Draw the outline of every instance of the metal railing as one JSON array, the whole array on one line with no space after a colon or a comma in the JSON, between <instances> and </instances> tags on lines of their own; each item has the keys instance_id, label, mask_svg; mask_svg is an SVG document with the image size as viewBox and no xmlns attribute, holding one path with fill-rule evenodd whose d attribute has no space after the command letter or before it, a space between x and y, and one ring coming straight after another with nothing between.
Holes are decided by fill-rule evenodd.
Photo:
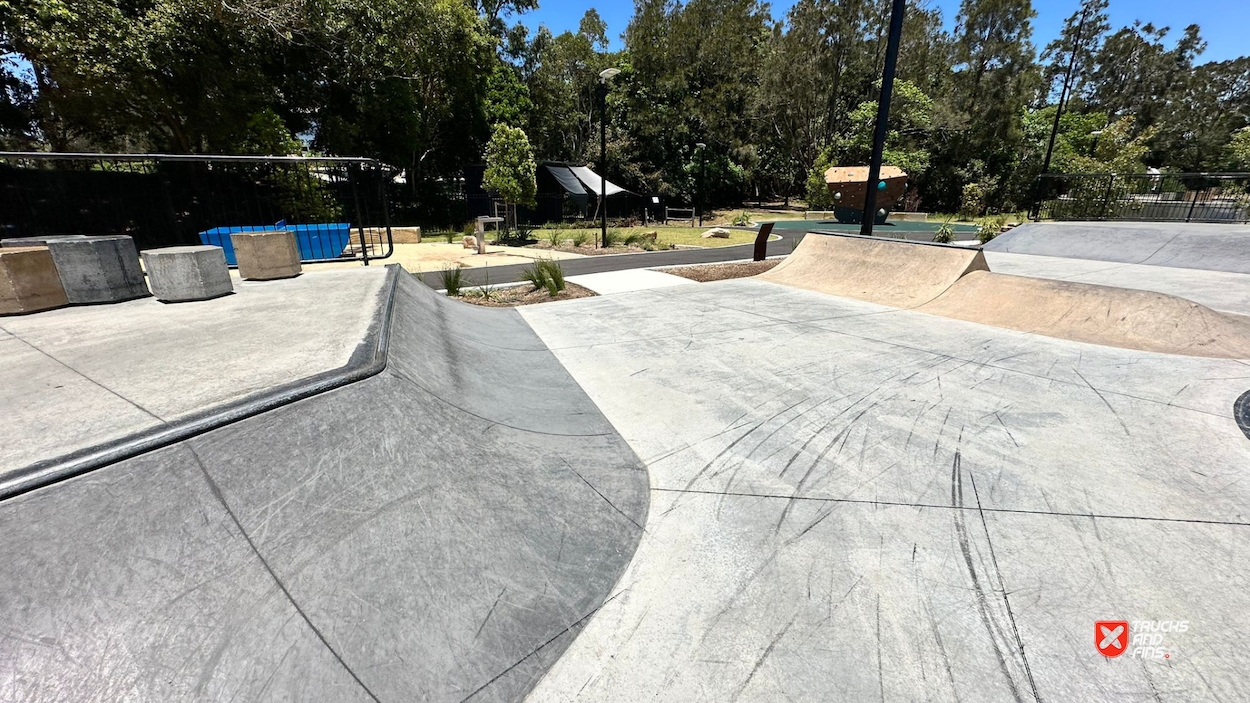
<instances>
[{"instance_id":1,"label":"metal railing","mask_svg":"<svg viewBox=\"0 0 1250 703\"><path fill-rule=\"evenodd\" d=\"M1102 174L1047 174L1038 178L1038 206L1033 219L1074 220L1112 220L1239 223L1250 222L1250 173L1201 173L1125 174L1106 173Z\"/></svg>"},{"instance_id":2,"label":"metal railing","mask_svg":"<svg viewBox=\"0 0 1250 703\"><path fill-rule=\"evenodd\" d=\"M192 244L223 246L230 264L234 264L231 232L284 229L294 233L302 262L359 261L388 258L393 252L388 193L392 172L372 159L359 158L0 152L0 237L47 236L57 234L124 234L133 237L139 249Z\"/></svg>"}]
</instances>

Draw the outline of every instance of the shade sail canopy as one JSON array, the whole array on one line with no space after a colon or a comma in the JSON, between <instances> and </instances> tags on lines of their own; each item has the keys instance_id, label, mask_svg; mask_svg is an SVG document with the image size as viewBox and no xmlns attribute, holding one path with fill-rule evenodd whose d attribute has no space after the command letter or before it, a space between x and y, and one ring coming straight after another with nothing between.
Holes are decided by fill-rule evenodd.
<instances>
[{"instance_id":1,"label":"shade sail canopy","mask_svg":"<svg viewBox=\"0 0 1250 703\"><path fill-rule=\"evenodd\" d=\"M587 194L587 190L579 180L570 170L569 166L554 164L544 164L544 167L551 173L562 188L570 194L585 197Z\"/></svg>"},{"instance_id":2,"label":"shade sail canopy","mask_svg":"<svg viewBox=\"0 0 1250 703\"><path fill-rule=\"evenodd\" d=\"M601 191L601 177L585 166L570 166L568 168L585 187L593 194L598 195ZM621 194L632 194L631 192L607 180L606 185L606 195L611 196Z\"/></svg>"}]
</instances>

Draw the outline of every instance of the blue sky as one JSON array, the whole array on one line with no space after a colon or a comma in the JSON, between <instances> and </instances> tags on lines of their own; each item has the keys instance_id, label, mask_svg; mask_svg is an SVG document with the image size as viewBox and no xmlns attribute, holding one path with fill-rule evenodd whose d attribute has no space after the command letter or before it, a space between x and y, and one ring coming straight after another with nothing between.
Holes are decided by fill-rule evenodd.
<instances>
[{"instance_id":1,"label":"blue sky","mask_svg":"<svg viewBox=\"0 0 1250 703\"><path fill-rule=\"evenodd\" d=\"M1111 0L1108 11L1113 31L1137 19L1172 28L1168 38L1178 38L1185 26L1195 23L1202 27L1202 34L1209 44L1207 51L1199 58L1199 62L1230 59L1250 53L1250 42L1246 37L1250 24L1250 3L1245 0ZM607 24L613 50L621 48L620 36L624 31L633 12L632 0L540 0L539 10L522 15L522 20L533 29L544 23L555 34L568 30L576 30L579 20L587 9L595 7ZM1033 0L1037 16L1034 22L1034 42L1039 50L1058 34L1064 19L1079 7L1079 0ZM953 28L960 0L930 0L931 5L941 9L948 28ZM780 0L771 4L774 17L781 18L792 4L792 0Z\"/></svg>"}]
</instances>

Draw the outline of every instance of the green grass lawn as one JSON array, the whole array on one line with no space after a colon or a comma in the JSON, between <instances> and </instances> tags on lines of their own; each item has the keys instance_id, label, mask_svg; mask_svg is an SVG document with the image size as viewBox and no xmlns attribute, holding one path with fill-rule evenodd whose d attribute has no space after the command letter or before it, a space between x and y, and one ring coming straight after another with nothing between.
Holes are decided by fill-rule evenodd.
<instances>
[{"instance_id":1,"label":"green grass lawn","mask_svg":"<svg viewBox=\"0 0 1250 703\"><path fill-rule=\"evenodd\" d=\"M631 234L638 234L655 231L658 235L658 248L665 249L671 244L710 247L730 246L754 242L756 233L748 231L730 230L730 238L702 238L701 234L711 228L671 227L640 227L608 228L609 236L618 244ZM599 229L540 229L534 231L532 237L546 243L552 234L558 232L562 242L567 242L581 236L588 242L593 242L600 233Z\"/></svg>"}]
</instances>

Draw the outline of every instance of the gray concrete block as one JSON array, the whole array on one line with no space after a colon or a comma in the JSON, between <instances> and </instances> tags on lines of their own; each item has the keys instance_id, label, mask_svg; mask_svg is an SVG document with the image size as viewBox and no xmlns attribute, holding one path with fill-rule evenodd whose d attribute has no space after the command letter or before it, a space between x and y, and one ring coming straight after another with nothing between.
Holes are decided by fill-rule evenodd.
<instances>
[{"instance_id":1,"label":"gray concrete block","mask_svg":"<svg viewBox=\"0 0 1250 703\"><path fill-rule=\"evenodd\" d=\"M179 302L211 299L234 292L223 249L215 246L177 246L142 251L142 257L149 279L151 291L156 298L164 302Z\"/></svg>"},{"instance_id":2,"label":"gray concrete block","mask_svg":"<svg viewBox=\"0 0 1250 703\"><path fill-rule=\"evenodd\" d=\"M138 253L131 237L122 235L91 236L77 235L54 236L5 239L2 246L46 246L50 251L68 301L73 304L83 304L117 302L145 296L149 294L139 262Z\"/></svg>"}]
</instances>

